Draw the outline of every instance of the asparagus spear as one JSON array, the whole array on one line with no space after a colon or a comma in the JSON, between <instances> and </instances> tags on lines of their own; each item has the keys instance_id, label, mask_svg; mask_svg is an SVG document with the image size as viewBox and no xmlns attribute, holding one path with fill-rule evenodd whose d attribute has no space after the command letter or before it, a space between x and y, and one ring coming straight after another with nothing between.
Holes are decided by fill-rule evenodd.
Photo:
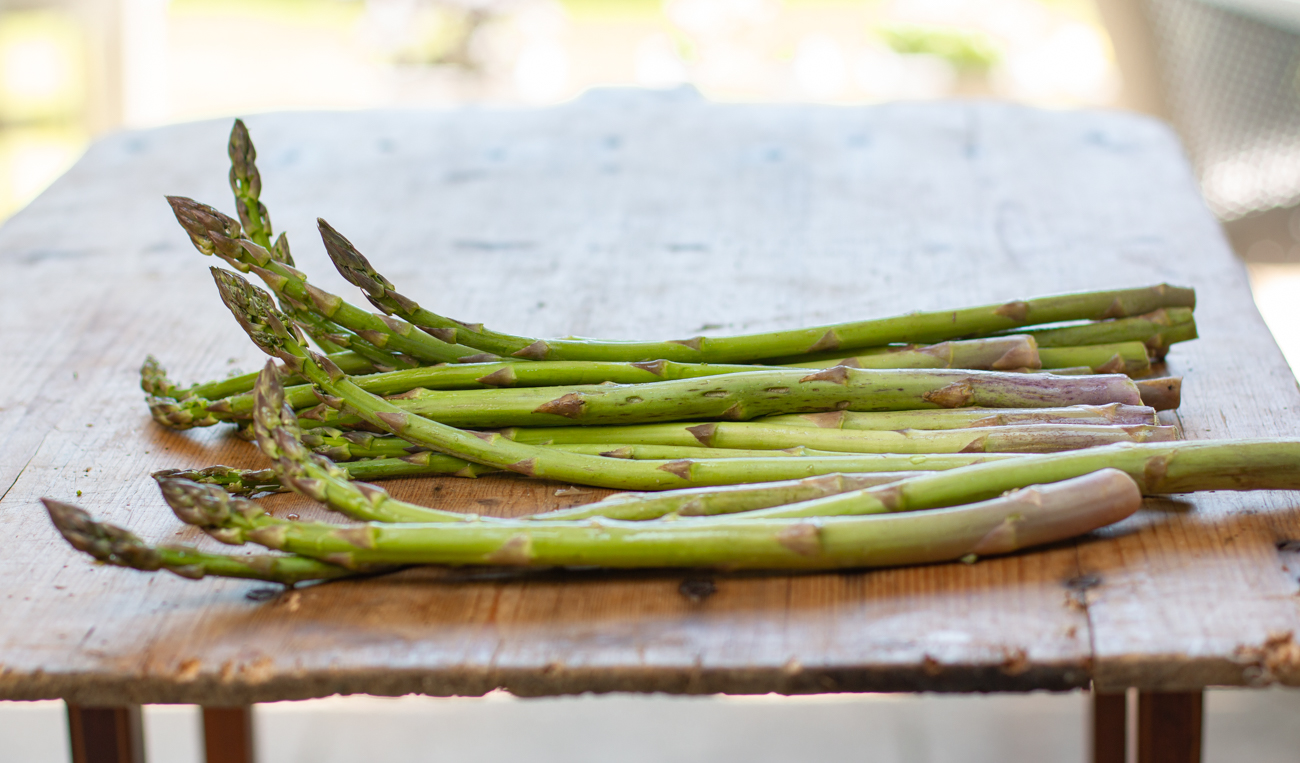
<instances>
[{"instance_id":1,"label":"asparagus spear","mask_svg":"<svg viewBox=\"0 0 1300 763\"><path fill-rule=\"evenodd\" d=\"M283 389L273 361L268 361L256 384L255 391L257 402L255 407L254 426L258 446L273 463L273 469L280 483L354 519L385 522L450 522L471 521L476 518L472 515L437 510L394 499L382 488L362 482L354 482L327 458L313 453L303 444L293 411L284 405Z\"/></svg>"},{"instance_id":2,"label":"asparagus spear","mask_svg":"<svg viewBox=\"0 0 1300 763\"><path fill-rule=\"evenodd\" d=\"M809 426L838 429L889 430L915 429L936 430L1033 424L1094 425L1156 425L1158 421L1155 408L1109 404L1101 406L1081 405L1061 408L1021 409L962 408L950 409L877 412L861 412L839 411L803 414L789 414L765 417L756 421L789 426Z\"/></svg>"},{"instance_id":3,"label":"asparagus spear","mask_svg":"<svg viewBox=\"0 0 1300 763\"><path fill-rule=\"evenodd\" d=\"M430 390L454 390L520 387L572 386L607 383L636 384L767 370L783 370L776 366L755 366L736 364L691 364L662 361L639 363L584 361L557 361L542 363L495 363L428 366L359 376L355 381L366 390L381 395L397 395L419 388ZM185 399L186 420L174 423L177 415L172 412L180 401L172 398L158 402L164 423L170 426L192 422L190 426L206 425L220 421L241 421L250 418L253 405L252 375L238 378L242 392L214 401L209 396L191 395ZM286 399L295 409L306 408L319 402L310 385L302 384L286 389ZM338 363L348 374L365 373L366 369ZM160 369L148 366L152 359L147 364L147 370L161 375Z\"/></svg>"},{"instance_id":4,"label":"asparagus spear","mask_svg":"<svg viewBox=\"0 0 1300 763\"><path fill-rule=\"evenodd\" d=\"M996 407L1055 407L1079 404L1138 404L1142 401L1134 382L1121 375L1068 377L938 369L912 370L869 370L838 367L814 373L804 369L764 371L634 385L605 385L487 390L432 391L417 389L388 399L405 412L453 426L478 429L518 426L548 426L620 424L709 419L739 421L772 414L837 410L866 411L953 408L969 405ZM354 415L325 404L300 415L335 427L352 427L358 422Z\"/></svg>"},{"instance_id":5,"label":"asparagus spear","mask_svg":"<svg viewBox=\"0 0 1300 763\"><path fill-rule=\"evenodd\" d=\"M1130 516L1141 504L1141 496L1131 478L1112 469L1052 485L1037 486L977 504L908 515L780 520L725 518L685 518L670 522L629 522L599 518L578 521L515 521L415 524L370 523L346 528L322 523L290 522L271 517L250 501L234 498L206 501L202 485L189 493L174 489L167 497L179 517L228 542L252 541L270 548L311 556L345 567L372 564L403 564L646 567L719 567L729 569L825 569L925 563L1004 553L1072 537Z\"/></svg>"},{"instance_id":6,"label":"asparagus spear","mask_svg":"<svg viewBox=\"0 0 1300 763\"><path fill-rule=\"evenodd\" d=\"M751 516L780 518L911 511L950 506L995 495L1032 484L1059 481L1105 468L1120 469L1133 478L1146 494L1171 493L1214 490L1300 489L1300 439L1268 439L1203 441L1170 443L1120 444L1063 453L1024 456L1014 463L985 463L961 469L959 473L932 473L883 487L839 495L790 507L781 507L754 512Z\"/></svg>"},{"instance_id":7,"label":"asparagus spear","mask_svg":"<svg viewBox=\"0 0 1300 763\"><path fill-rule=\"evenodd\" d=\"M1193 313L1190 307L1171 307L1159 309L1147 314L1064 327L1028 330L1023 332L1033 337L1040 349L1134 341L1142 341L1155 358L1162 359L1173 343L1195 339L1197 335Z\"/></svg>"},{"instance_id":8,"label":"asparagus spear","mask_svg":"<svg viewBox=\"0 0 1300 763\"><path fill-rule=\"evenodd\" d=\"M266 207L260 202L261 182L260 174L255 164L256 152L246 127L241 119L236 119L229 138L228 149L231 165L229 177L240 221L250 240L267 249L271 248L272 227Z\"/></svg>"},{"instance_id":9,"label":"asparagus spear","mask_svg":"<svg viewBox=\"0 0 1300 763\"><path fill-rule=\"evenodd\" d=\"M1043 348L1038 351L1044 369L1050 369L1083 366L1089 367L1095 373L1124 373L1130 375L1139 375L1147 373L1150 369L1151 365L1146 346L1140 341L1080 346Z\"/></svg>"},{"instance_id":10,"label":"asparagus spear","mask_svg":"<svg viewBox=\"0 0 1300 763\"><path fill-rule=\"evenodd\" d=\"M204 405L211 405L216 401L246 393L252 390L257 373L237 375L226 379L198 384L185 388L180 388L167 377L165 370L153 356L147 356L141 368L141 387L148 395L169 398L174 402L193 399L202 401ZM331 360L348 374L369 374L375 370L373 364L359 355L346 351L329 355ZM290 372L284 371L283 375L290 380L302 381ZM203 418L207 412L202 412L197 418ZM248 403L251 411L251 396Z\"/></svg>"},{"instance_id":11,"label":"asparagus spear","mask_svg":"<svg viewBox=\"0 0 1300 763\"><path fill-rule=\"evenodd\" d=\"M795 478L833 471L865 471L855 466L838 466L818 472L814 459L746 459L726 459L712 462L685 460L664 463L604 458L515 443L495 433L468 433L406 412L388 401L364 391L322 356L305 349L286 325L286 319L262 292L234 273L213 269L222 298L250 337L263 351L276 356L319 387L328 396L353 408L364 421L431 450L530 476L596 486L629 489L661 489L720 483L705 481L712 472L728 472L729 483ZM797 463L800 470L782 472L781 461ZM831 460L847 464L848 460L841 456ZM922 461L935 457L911 457Z\"/></svg>"},{"instance_id":12,"label":"asparagus spear","mask_svg":"<svg viewBox=\"0 0 1300 763\"><path fill-rule=\"evenodd\" d=\"M189 547L174 545L150 546L129 531L114 525L93 520L88 513L74 505L43 497L43 502L56 528L73 547L109 564L145 571L164 569L189 579L201 579L207 575L269 581L289 586L312 580L325 580L357 575L361 568L348 569L309 557L277 554L241 555L213 554ZM377 567L365 571L376 572Z\"/></svg>"},{"instance_id":13,"label":"asparagus spear","mask_svg":"<svg viewBox=\"0 0 1300 763\"><path fill-rule=\"evenodd\" d=\"M953 311L914 314L884 319L729 337L701 337L663 342L621 342L584 339L539 339L514 336L487 330L480 324L468 324L431 313L409 298L396 292L391 282L384 278L347 239L322 220L320 226L327 251L342 276L366 292L373 305L428 330L441 332L439 337L500 355L536 360L624 360L635 361L663 359L693 362L738 362L901 343L930 343L1026 326L1072 320L1112 318L1145 313L1164 307L1194 307L1194 291L1164 284L1145 288L1061 295Z\"/></svg>"},{"instance_id":14,"label":"asparagus spear","mask_svg":"<svg viewBox=\"0 0 1300 763\"><path fill-rule=\"evenodd\" d=\"M615 443L635 445L666 445L732 449L778 449L802 446L827 451L858 453L954 453L999 452L1043 453L1092 447L1119 442L1165 442L1177 439L1174 427L1140 425L1123 427L1113 426L1039 424L942 430L851 430L793 426L762 422L704 422L619 426L587 427L510 428L500 432L514 441L540 445L558 445L588 443Z\"/></svg>"},{"instance_id":15,"label":"asparagus spear","mask_svg":"<svg viewBox=\"0 0 1300 763\"><path fill-rule=\"evenodd\" d=\"M1158 424L1155 410L1147 407L1112 404L1104 406L1075 406L1064 408L1030 409L987 409L981 408L859 413L845 411L769 416L748 423L759 425L770 424L789 427L887 431L914 430L944 430L997 427L1019 427L1041 424L1098 426L1154 426ZM303 440L311 449L336 461L348 461L364 458L387 458L400 457L422 450L399 438L360 431L345 431L320 425L303 434ZM542 432L556 432L559 428L544 428Z\"/></svg>"},{"instance_id":16,"label":"asparagus spear","mask_svg":"<svg viewBox=\"0 0 1300 763\"><path fill-rule=\"evenodd\" d=\"M308 283L305 275L291 266L278 262L267 249L242 236L239 222L211 207L183 197L169 196L168 200L178 220L200 253L218 255L238 271L255 273L277 294L348 329L376 346L430 363L459 362L463 359L484 360L491 359L474 349L444 342L406 322L374 314L352 306L340 297L326 292Z\"/></svg>"},{"instance_id":17,"label":"asparagus spear","mask_svg":"<svg viewBox=\"0 0 1300 763\"><path fill-rule=\"evenodd\" d=\"M654 492L619 493L597 502L533 515L526 519L575 521L595 517L633 521L652 520L672 514L683 516L707 516L730 514L795 503L919 476L922 472L883 472L877 473L844 474L836 473L796 480Z\"/></svg>"},{"instance_id":18,"label":"asparagus spear","mask_svg":"<svg viewBox=\"0 0 1300 763\"><path fill-rule=\"evenodd\" d=\"M789 367L829 367L841 365L857 368L959 368L977 370L994 370L1015 371L1038 369L1041 365L1036 344L1030 336L1019 334L1003 336L949 341L928 345L892 345L856 351L851 357L837 352L812 354L770 362Z\"/></svg>"}]
</instances>

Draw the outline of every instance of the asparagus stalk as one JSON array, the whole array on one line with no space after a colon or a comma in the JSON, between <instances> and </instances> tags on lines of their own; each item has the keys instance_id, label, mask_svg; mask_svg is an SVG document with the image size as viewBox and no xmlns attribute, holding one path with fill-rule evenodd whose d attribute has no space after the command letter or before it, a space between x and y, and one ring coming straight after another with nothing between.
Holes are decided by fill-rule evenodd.
<instances>
[{"instance_id":1,"label":"asparagus stalk","mask_svg":"<svg viewBox=\"0 0 1300 763\"><path fill-rule=\"evenodd\" d=\"M1037 424L1086 425L1156 425L1158 421L1155 409L1143 406L1110 404L1101 406L1081 405L1061 408L1019 409L962 408L952 409L875 412L836 411L819 413L778 415L762 418L757 422L796 426L808 426L837 429L890 430L916 429L935 430Z\"/></svg>"},{"instance_id":2,"label":"asparagus stalk","mask_svg":"<svg viewBox=\"0 0 1300 763\"><path fill-rule=\"evenodd\" d=\"M1059 481L1106 468L1120 469L1133 478L1146 494L1216 490L1300 489L1300 439L1253 439L1167 443L1119 444L1063 453L1024 456L1012 463L974 465L957 473L933 473L885 486L834 496L790 507L781 507L754 512L749 516L781 518L914 511L955 505L1035 484Z\"/></svg>"},{"instance_id":3,"label":"asparagus stalk","mask_svg":"<svg viewBox=\"0 0 1300 763\"><path fill-rule=\"evenodd\" d=\"M146 571L164 569L186 578L197 580L209 575L277 582L291 587L302 582L355 576L361 568L348 569L312 558L295 555L231 555L213 554L189 547L174 545L151 546L127 530L112 524L94 521L88 513L74 505L43 497L43 502L56 528L73 547L104 563ZM376 572L377 567L365 571Z\"/></svg>"},{"instance_id":4,"label":"asparagus stalk","mask_svg":"<svg viewBox=\"0 0 1300 763\"><path fill-rule=\"evenodd\" d=\"M1039 355L1044 369L1067 368L1081 366L1088 367L1095 373L1122 373L1130 375L1139 375L1147 373L1151 366L1146 345L1138 341L1070 347L1056 347L1039 349Z\"/></svg>"},{"instance_id":5,"label":"asparagus stalk","mask_svg":"<svg viewBox=\"0 0 1300 763\"><path fill-rule=\"evenodd\" d=\"M226 379L197 384L186 388L180 388L168 378L165 370L153 356L148 355L141 369L141 388L150 396L168 398L175 402L192 400L199 400L207 407L226 398L231 398L251 391L258 373L252 373L233 376ZM372 363L360 355L346 351L329 355L331 360L348 374L369 374L375 370ZM197 418L204 418L209 413L202 408L196 408ZM284 371L285 378L301 380L290 372ZM247 409L251 411L251 395ZM302 385L307 392L310 385ZM309 399L303 405L309 404Z\"/></svg>"},{"instance_id":6,"label":"asparagus stalk","mask_svg":"<svg viewBox=\"0 0 1300 763\"><path fill-rule=\"evenodd\" d=\"M372 458L337 465L352 479L367 482L384 479L431 476L449 476L472 478L502 470L473 463L455 457L426 451L398 458ZM234 495L251 496L266 492L289 492L291 488L282 484L273 469L248 470L219 465L196 470L164 470L153 473L153 478L173 477L198 483L216 485Z\"/></svg>"},{"instance_id":7,"label":"asparagus stalk","mask_svg":"<svg viewBox=\"0 0 1300 763\"><path fill-rule=\"evenodd\" d=\"M1130 515L1141 506L1141 496L1131 478L1112 469L1052 485L1037 486L977 504L909 515L779 520L724 518L685 518L670 522L629 522L600 518L578 521L515 521L418 524L371 523L343 528L323 523L291 522L272 518L251 502L235 498L205 502L202 494L175 494L167 497L179 517L228 542L251 541L271 548L315 557L340 566L400 564L641 567L716 567L728 569L826 569L914 564L1007 553L1030 546L1059 541L1109 524Z\"/></svg>"},{"instance_id":8,"label":"asparagus stalk","mask_svg":"<svg viewBox=\"0 0 1300 763\"><path fill-rule=\"evenodd\" d=\"M1046 348L1103 344L1134 341L1142 341L1156 358L1162 359L1173 343L1195 339L1197 335L1192 309L1188 307L1171 307L1158 309L1148 314L1063 327L1028 330L1024 332L1034 338L1040 350Z\"/></svg>"},{"instance_id":9,"label":"asparagus stalk","mask_svg":"<svg viewBox=\"0 0 1300 763\"><path fill-rule=\"evenodd\" d=\"M675 514L684 517L732 514L800 502L919 476L922 472L883 472L860 474L829 474L797 480L654 492L619 493L597 502L533 515L526 519L573 521L599 517L629 521L644 521Z\"/></svg>"},{"instance_id":10,"label":"asparagus stalk","mask_svg":"<svg viewBox=\"0 0 1300 763\"><path fill-rule=\"evenodd\" d=\"M289 409L284 406L282 391L269 362L265 378L259 379L256 423L259 447L278 464L275 471L280 481L300 492L357 520L386 522L422 522L477 521L477 516L436 510L397 500L376 486L353 481L326 458L309 453L303 445ZM764 486L760 490L731 488L672 492L653 497L647 494L621 495L620 500L593 503L575 512L583 517L604 516L626 519L650 519L674 511L685 515L724 513L771 506L899 480L920 472L900 472L871 475L834 475ZM535 515L532 519L576 518L574 509ZM194 491L182 480L180 488L169 487L175 478L160 480L166 494L181 488L187 494Z\"/></svg>"},{"instance_id":11,"label":"asparagus stalk","mask_svg":"<svg viewBox=\"0 0 1300 763\"><path fill-rule=\"evenodd\" d=\"M240 223L211 207L183 197L169 196L168 200L178 220L200 253L217 255L237 270L255 273L279 296L346 328L376 346L398 354L405 354L427 363L459 362L464 359L483 360L493 359L474 349L444 342L406 322L374 314L352 306L340 297L326 292L308 283L305 274L290 266L277 261L267 249L242 236Z\"/></svg>"},{"instance_id":12,"label":"asparagus stalk","mask_svg":"<svg viewBox=\"0 0 1300 763\"><path fill-rule=\"evenodd\" d=\"M380 487L350 480L347 473L336 466L329 459L311 452L302 442L293 411L284 405L283 389L273 361L268 361L256 383L255 392L257 403L255 408L254 427L257 445L272 462L274 471L280 483L354 519L384 522L457 522L474 520L476 516L433 509L394 499Z\"/></svg>"},{"instance_id":13,"label":"asparagus stalk","mask_svg":"<svg viewBox=\"0 0 1300 763\"><path fill-rule=\"evenodd\" d=\"M1146 425L1118 426L1040 424L941 430L901 430L893 431L838 429L792 426L763 422L705 422L595 427L554 427L535 429L511 428L500 432L514 441L540 445L607 443L737 449L777 449L803 447L821 450L855 453L974 453L985 452L1044 453L1092 447L1120 442L1166 442L1176 440L1176 428Z\"/></svg>"},{"instance_id":14,"label":"asparagus stalk","mask_svg":"<svg viewBox=\"0 0 1300 763\"><path fill-rule=\"evenodd\" d=\"M827 459L836 466L818 471L817 459L764 459L680 460L665 463L604 458L515 443L495 433L469 433L403 411L391 402L362 390L324 357L303 347L266 295L235 273L212 269L223 300L258 347L269 354L275 355L342 405L346 404L368 423L431 450L528 476L602 487L647 490L796 478L834 471L871 471L846 464L858 456ZM914 456L908 459L919 462L946 457ZM795 470L779 465L783 462L798 464ZM720 473L727 478L717 482Z\"/></svg>"},{"instance_id":15,"label":"asparagus stalk","mask_svg":"<svg viewBox=\"0 0 1300 763\"><path fill-rule=\"evenodd\" d=\"M605 385L487 390L432 391L417 389L388 399L405 412L457 427L483 429L518 426L604 425L709 419L740 421L772 414L836 410L867 411L954 408L970 405L994 407L1056 407L1080 404L1141 404L1141 397L1132 381L1121 375L1071 377L931 369L919 370L869 370L838 367L814 373L801 369L752 372L711 377L620 386ZM356 426L358 418L327 403L301 414L305 418L339 428Z\"/></svg>"},{"instance_id":16,"label":"asparagus stalk","mask_svg":"<svg viewBox=\"0 0 1300 763\"><path fill-rule=\"evenodd\" d=\"M893 345L856 351L855 355L846 357L841 353L821 353L783 359L771 362L789 367L829 367L841 365L857 368L960 368L964 369L1016 371L1038 369L1041 365L1036 344L1028 335L1013 334L1004 336L948 341L930 345Z\"/></svg>"},{"instance_id":17,"label":"asparagus stalk","mask_svg":"<svg viewBox=\"0 0 1300 763\"><path fill-rule=\"evenodd\" d=\"M429 366L359 376L355 381L366 390L381 395L398 395L415 389L446 390L486 389L512 387L574 386L606 383L637 384L767 370L782 370L782 367L733 364L691 364L662 361L643 363L584 361L556 361L543 363L496 363ZM196 426L225 421L248 420L253 409L252 378L251 374L237 381L244 391L216 401L200 395L184 398L184 402L174 399L158 401L162 420L169 426L185 425ZM286 399L296 410L315 405L319 400L310 385L301 384L286 389ZM338 364L348 374L364 373L367 369ZM183 408L185 412L183 420L173 410Z\"/></svg>"},{"instance_id":18,"label":"asparagus stalk","mask_svg":"<svg viewBox=\"0 0 1300 763\"><path fill-rule=\"evenodd\" d=\"M883 319L729 337L698 337L662 342L605 341L586 339L537 339L499 333L432 313L396 290L349 241L323 221L319 225L330 257L345 279L362 289L377 308L427 330L442 332L437 336L496 354L534 360L618 360L637 361L661 359L691 362L739 362L902 343L932 343L1026 326L1072 320L1114 318L1150 312L1163 307L1194 307L1194 291L1163 284L1151 287L1064 295L951 311L920 313Z\"/></svg>"}]
</instances>

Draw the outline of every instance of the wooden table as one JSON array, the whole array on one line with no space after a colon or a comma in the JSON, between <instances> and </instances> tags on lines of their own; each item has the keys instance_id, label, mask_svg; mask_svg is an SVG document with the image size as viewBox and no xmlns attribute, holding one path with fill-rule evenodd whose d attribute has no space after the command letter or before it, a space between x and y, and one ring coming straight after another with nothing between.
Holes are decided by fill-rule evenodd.
<instances>
[{"instance_id":1,"label":"wooden table","mask_svg":"<svg viewBox=\"0 0 1300 763\"><path fill-rule=\"evenodd\" d=\"M158 541L200 541L165 508L148 473L161 468L260 464L251 446L216 429L177 434L153 425L141 401L135 369L152 352L183 382L259 367L261 359L220 305L202 260L173 221L161 195L179 192L230 209L224 145L230 123L218 121L110 135L0 233L0 307L6 358L0 389L0 699L63 698L81 707L194 702L213 708L341 693L475 695L500 687L525 696L594 691L701 693L1142 689L1142 745L1157 759L1193 760L1199 743L1199 690L1208 685L1300 684L1300 545L1295 493L1215 494L1152 500L1138 516L1080 541L977 563L814 575L729 575L675 572L502 575L416 571L269 596L263 584L154 575L92 565L56 536L37 498L75 499L92 512ZM903 104L869 108L713 105L691 94L602 91L560 108L268 115L250 119L273 219L293 236L298 263L321 285L359 299L330 268L313 233L313 216L328 218L410 293L452 315L531 334L654 337L760 330L1070 291L1166 281L1197 287L1202 338L1171 353L1170 371L1187 376L1179 419L1189 438L1296 435L1297 384L1253 306L1244 273L1200 199L1176 138L1164 125L1119 113L1054 113L998 104ZM592 500L606 493L507 477L391 483L398 496L487 513L512 514ZM1099 693L1098 760L1106 759L1124 704ZM275 514L325 515L294 496L267 499ZM1183 752L1167 746L1162 723L1181 733Z\"/></svg>"}]
</instances>

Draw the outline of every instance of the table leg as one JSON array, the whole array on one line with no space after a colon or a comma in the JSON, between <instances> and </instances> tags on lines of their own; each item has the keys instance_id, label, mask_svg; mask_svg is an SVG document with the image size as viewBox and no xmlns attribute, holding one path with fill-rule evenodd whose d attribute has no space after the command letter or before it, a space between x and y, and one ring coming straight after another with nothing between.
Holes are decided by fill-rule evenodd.
<instances>
[{"instance_id":1,"label":"table leg","mask_svg":"<svg viewBox=\"0 0 1300 763\"><path fill-rule=\"evenodd\" d=\"M69 703L68 708L72 763L144 763L143 729L139 705L111 707L80 706Z\"/></svg>"},{"instance_id":2,"label":"table leg","mask_svg":"<svg viewBox=\"0 0 1300 763\"><path fill-rule=\"evenodd\" d=\"M1122 691L1115 693L1092 691L1092 763L1125 763L1127 743L1127 693Z\"/></svg>"},{"instance_id":3,"label":"table leg","mask_svg":"<svg viewBox=\"0 0 1300 763\"><path fill-rule=\"evenodd\" d=\"M1138 707L1138 763L1201 763L1203 708L1203 692L1139 692Z\"/></svg>"},{"instance_id":4,"label":"table leg","mask_svg":"<svg viewBox=\"0 0 1300 763\"><path fill-rule=\"evenodd\" d=\"M227 707L206 707L202 707L204 743L206 758L206 763L253 763L254 757L252 722L252 710L251 706Z\"/></svg>"}]
</instances>

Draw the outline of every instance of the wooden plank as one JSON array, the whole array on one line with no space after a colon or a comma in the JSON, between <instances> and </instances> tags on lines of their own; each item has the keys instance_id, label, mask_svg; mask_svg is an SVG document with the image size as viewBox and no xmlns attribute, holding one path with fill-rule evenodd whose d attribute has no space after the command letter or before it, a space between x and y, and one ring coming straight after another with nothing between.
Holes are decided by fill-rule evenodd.
<instances>
[{"instance_id":1,"label":"wooden plank","mask_svg":"<svg viewBox=\"0 0 1300 763\"><path fill-rule=\"evenodd\" d=\"M1138 734L1137 763L1201 763L1203 708L1203 692L1140 692L1138 696Z\"/></svg>"},{"instance_id":2,"label":"wooden plank","mask_svg":"<svg viewBox=\"0 0 1300 763\"><path fill-rule=\"evenodd\" d=\"M138 705L118 706L89 706L68 704L68 713L72 763L144 763L144 749L141 710Z\"/></svg>"},{"instance_id":3,"label":"wooden plank","mask_svg":"<svg viewBox=\"0 0 1300 763\"><path fill-rule=\"evenodd\" d=\"M1091 758L1094 763L1126 763L1127 745L1127 697L1125 692L1110 693L1093 691L1092 695L1091 714L1092 731L1091 744Z\"/></svg>"},{"instance_id":4,"label":"wooden plank","mask_svg":"<svg viewBox=\"0 0 1300 763\"><path fill-rule=\"evenodd\" d=\"M0 423L30 439L3 445L15 479L0 505L1 697L235 704L351 692L477 694L500 686L527 695L586 691L761 692L1054 689L1086 686L1094 666L1089 619L1098 600L1115 601L1124 565L1100 565L1092 549L1122 547L1128 535L976 563L822 575L709 575L715 593L693 573L495 575L417 571L263 597L254 583L198 582L92 566L57 539L35 501L44 494L71 499L154 540L197 541L168 514L146 474L160 468L261 463L250 446L214 430L171 434L151 424L135 390L135 367L151 351L186 380L257 367L260 358L221 309L202 266L159 197L180 192L227 207L223 148L227 122L121 134L97 144L72 172L0 232L0 299L15 357L40 381L8 382ZM706 326L738 332L1162 280L1194 284L1215 318L1248 305L1237 268L1198 198L1176 141L1155 123L1116 114L1051 113L993 104L902 105L864 109L717 106L681 94L603 94L548 110L272 115L251 120L273 218L294 236L296 260L322 287L344 289L311 236L314 215L330 219L409 292L455 316L537 335L688 336ZM400 496L483 513L510 514L592 500L604 494L504 477L392 483ZM1277 350L1247 359L1232 344L1218 364L1251 368L1249 406L1296 395ZM1193 632L1173 629L1158 643L1138 642L1106 663L1176 653L1195 664L1236 659L1220 649L1196 653ZM1236 545L1218 553L1241 576L1281 575L1278 558L1236 554ZM1106 615L1091 625L1110 644L1115 630L1150 631L1150 622ZM291 496L266 501L273 513L326 516ZM1284 625L1295 606L1260 594L1250 599ZM1261 431L1259 410L1242 414L1239 434ZM1190 561L1160 585L1190 587ZM1270 510L1267 497L1232 499ZM1136 523L1159 521L1161 503ZM1227 398L1225 387L1194 390Z\"/></svg>"},{"instance_id":5,"label":"wooden plank","mask_svg":"<svg viewBox=\"0 0 1300 763\"><path fill-rule=\"evenodd\" d=\"M252 710L251 706L223 707L204 706L202 710L205 763L254 763L255 753Z\"/></svg>"}]
</instances>

